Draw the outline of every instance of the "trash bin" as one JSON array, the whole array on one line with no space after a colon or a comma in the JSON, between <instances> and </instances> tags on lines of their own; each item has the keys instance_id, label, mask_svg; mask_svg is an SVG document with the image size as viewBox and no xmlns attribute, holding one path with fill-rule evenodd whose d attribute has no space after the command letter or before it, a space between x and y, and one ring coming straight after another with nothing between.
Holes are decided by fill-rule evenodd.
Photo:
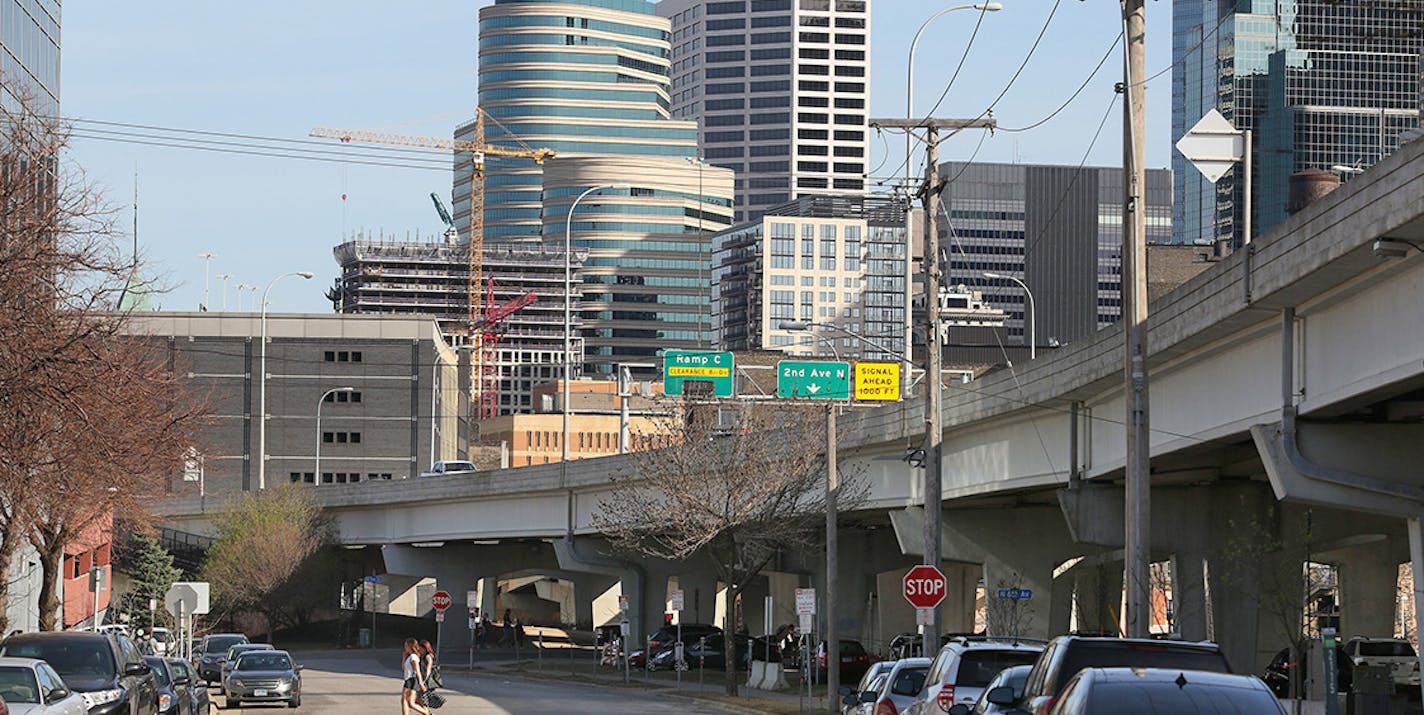
<instances>
[{"instance_id":1,"label":"trash bin","mask_svg":"<svg viewBox=\"0 0 1424 715\"><path fill-rule=\"evenodd\" d=\"M1352 689L1348 695L1346 715L1391 715L1391 697L1394 692L1394 685L1389 666L1377 666L1360 664L1354 667Z\"/></svg>"},{"instance_id":2,"label":"trash bin","mask_svg":"<svg viewBox=\"0 0 1424 715\"><path fill-rule=\"evenodd\" d=\"M369 628L360 628L358 631L358 644L360 648L369 648L372 644L372 630Z\"/></svg>"}]
</instances>

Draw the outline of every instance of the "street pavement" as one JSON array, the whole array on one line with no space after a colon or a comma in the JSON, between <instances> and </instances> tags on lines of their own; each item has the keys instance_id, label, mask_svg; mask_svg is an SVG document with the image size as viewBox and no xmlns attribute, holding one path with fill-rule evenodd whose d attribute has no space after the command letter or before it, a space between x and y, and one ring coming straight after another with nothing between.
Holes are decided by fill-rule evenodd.
<instances>
[{"instance_id":1,"label":"street pavement","mask_svg":"<svg viewBox=\"0 0 1424 715\"><path fill-rule=\"evenodd\" d=\"M656 692L592 686L588 684L506 677L497 673L444 673L446 706L435 712L445 715L521 715L610 714L651 715L670 712L697 715L724 714L729 711ZM333 651L294 654L298 663L304 665L302 706L297 712L309 715L400 715L400 690L399 651ZM226 709L223 696L213 689L214 713L250 713L271 712L286 706L266 705Z\"/></svg>"}]
</instances>

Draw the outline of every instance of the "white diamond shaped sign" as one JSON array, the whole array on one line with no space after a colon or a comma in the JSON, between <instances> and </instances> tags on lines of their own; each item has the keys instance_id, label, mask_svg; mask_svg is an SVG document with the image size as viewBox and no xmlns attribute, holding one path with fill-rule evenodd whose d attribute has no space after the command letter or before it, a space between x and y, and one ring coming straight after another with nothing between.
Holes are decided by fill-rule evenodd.
<instances>
[{"instance_id":1,"label":"white diamond shaped sign","mask_svg":"<svg viewBox=\"0 0 1424 715\"><path fill-rule=\"evenodd\" d=\"M1244 132L1238 130L1213 107L1175 146L1210 182L1214 183L1244 157L1245 149Z\"/></svg>"}]
</instances>

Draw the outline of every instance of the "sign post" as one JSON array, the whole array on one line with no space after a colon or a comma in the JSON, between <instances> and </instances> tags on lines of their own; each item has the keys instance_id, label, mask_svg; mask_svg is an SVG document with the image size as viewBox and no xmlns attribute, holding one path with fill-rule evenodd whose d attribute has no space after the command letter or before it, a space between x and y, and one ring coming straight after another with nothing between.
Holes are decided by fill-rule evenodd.
<instances>
[{"instance_id":1,"label":"sign post","mask_svg":"<svg viewBox=\"0 0 1424 715\"><path fill-rule=\"evenodd\" d=\"M449 593L442 590L435 592L431 598L431 602L432 606L436 612L435 619L438 624L443 624L445 612L452 603L452 599ZM443 628L437 624L437 635L435 647L436 658L439 659L441 651L441 639Z\"/></svg>"},{"instance_id":2,"label":"sign post","mask_svg":"<svg viewBox=\"0 0 1424 715\"><path fill-rule=\"evenodd\" d=\"M685 598L684 591L680 588L670 592L669 606L671 611L675 612L677 621L674 660L674 667L678 684L680 685L682 671L686 669L682 636L682 612L685 606ZM650 652L647 657L652 657Z\"/></svg>"},{"instance_id":3,"label":"sign post","mask_svg":"<svg viewBox=\"0 0 1424 715\"><path fill-rule=\"evenodd\" d=\"M935 565L919 565L910 569L903 578L902 592L906 600L916 608L917 624L921 626L934 625L934 611L943 600L946 594L946 580L943 574ZM922 637L921 646L922 655L927 655L938 650L938 643L930 644ZM922 635L925 629L921 628Z\"/></svg>"}]
</instances>

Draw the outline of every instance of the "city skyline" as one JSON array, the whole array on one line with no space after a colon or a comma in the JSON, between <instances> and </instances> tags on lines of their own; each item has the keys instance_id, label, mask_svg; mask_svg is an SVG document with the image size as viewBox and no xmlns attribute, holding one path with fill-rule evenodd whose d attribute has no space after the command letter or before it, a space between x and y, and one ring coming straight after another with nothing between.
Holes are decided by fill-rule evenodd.
<instances>
[{"instance_id":1,"label":"city skyline","mask_svg":"<svg viewBox=\"0 0 1424 715\"><path fill-rule=\"evenodd\" d=\"M257 2L237 16L195 6L164 13L140 7L70 6L65 17L65 115L107 121L300 139L315 125L374 128L446 137L472 113L479 4L434 3L417 16L376 3L302 6ZM203 252L212 252L208 303L222 306L220 273L236 276L227 282L229 308L237 304L233 283L266 284L277 268L315 271L319 277L307 285L282 284L273 289L270 310L328 312L331 306L322 295L338 271L331 249L359 229L437 239L443 228L429 204L429 192L447 193L451 178L447 159L439 171L322 163L167 148L128 142L165 140L115 136L112 131L158 134L145 129L78 125L71 158L105 187L124 227L129 226L135 167L138 171L139 241L151 277L174 290L155 298L164 309L195 309L204 297ZM1033 58L995 113L1004 125L1034 123L1053 112L1094 69L1117 34L1116 8L1064 2L1057 12ZM1048 16L1048 4L1009 3L1003 12L988 14L940 115L974 115L1001 93ZM1120 72L1119 46L1078 99L1041 129L984 138L977 159L1078 164L1103 117ZM911 35L934 8L927 7L911 16L887 4L872 10L870 114L891 117L904 113L904 53ZM933 21L916 59L916 107L933 107L974 27L975 13L961 12ZM1168 77L1149 85L1149 163L1168 165ZM1169 7L1149 15L1149 68L1164 69L1170 61ZM872 133L870 164L876 176L897 174L900 135ZM1121 151L1116 122L1109 118L1088 163L1113 164ZM981 137L966 133L945 144L943 160L966 160Z\"/></svg>"}]
</instances>

